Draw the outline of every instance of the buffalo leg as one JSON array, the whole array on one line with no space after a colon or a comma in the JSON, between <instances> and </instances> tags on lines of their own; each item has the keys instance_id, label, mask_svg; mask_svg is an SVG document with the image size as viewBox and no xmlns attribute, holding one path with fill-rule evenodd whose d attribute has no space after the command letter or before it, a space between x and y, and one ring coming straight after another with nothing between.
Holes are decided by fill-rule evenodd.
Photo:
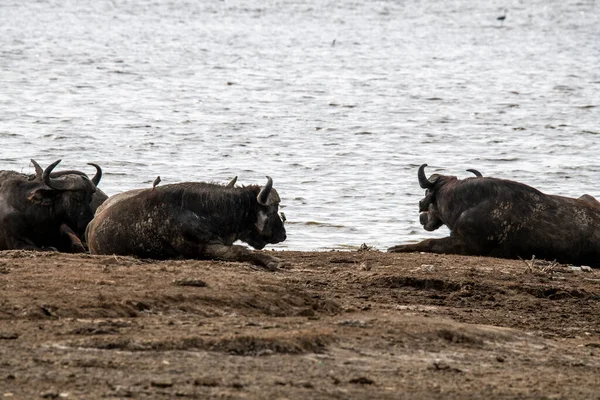
<instances>
[{"instance_id":1,"label":"buffalo leg","mask_svg":"<svg viewBox=\"0 0 600 400\"><path fill-rule=\"evenodd\" d=\"M9 248L12 249L18 250L37 251L59 251L54 247L40 247L32 243L30 240L26 239L18 239L13 242L13 245Z\"/></svg>"},{"instance_id":2,"label":"buffalo leg","mask_svg":"<svg viewBox=\"0 0 600 400\"><path fill-rule=\"evenodd\" d=\"M23 250L32 251L58 251L57 248L49 246L43 247L38 246L29 239L27 238L18 238L11 241L11 246L7 249Z\"/></svg>"},{"instance_id":3,"label":"buffalo leg","mask_svg":"<svg viewBox=\"0 0 600 400\"><path fill-rule=\"evenodd\" d=\"M415 244L399 245L394 246L388 249L388 252L427 252L443 254L448 254L467 255L472 254L464 240L456 237L451 236L446 238L436 239L427 239Z\"/></svg>"},{"instance_id":4,"label":"buffalo leg","mask_svg":"<svg viewBox=\"0 0 600 400\"><path fill-rule=\"evenodd\" d=\"M17 250L40 251L57 251L57 249L53 247L40 247L23 231L23 227L27 226L26 224L17 213L8 213L8 215L3 216L0 220L0 234L4 239L3 243L0 243L0 249L5 250Z\"/></svg>"},{"instance_id":5,"label":"buffalo leg","mask_svg":"<svg viewBox=\"0 0 600 400\"><path fill-rule=\"evenodd\" d=\"M79 238L70 227L63 223L60 227L60 233L68 238L71 246L71 251L74 253L80 253L87 252L83 244Z\"/></svg>"},{"instance_id":6,"label":"buffalo leg","mask_svg":"<svg viewBox=\"0 0 600 400\"><path fill-rule=\"evenodd\" d=\"M264 267L269 270L272 271L276 270L279 265L280 260L267 254L254 252L242 246L234 245L229 246L218 244L209 244L204 247L204 255L210 257L227 261L248 262Z\"/></svg>"}]
</instances>

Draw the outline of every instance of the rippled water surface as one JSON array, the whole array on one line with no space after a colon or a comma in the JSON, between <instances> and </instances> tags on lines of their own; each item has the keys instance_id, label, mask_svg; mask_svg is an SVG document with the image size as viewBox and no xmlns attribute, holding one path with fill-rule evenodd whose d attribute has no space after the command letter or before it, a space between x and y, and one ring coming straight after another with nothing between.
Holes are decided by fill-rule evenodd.
<instances>
[{"instance_id":1,"label":"rippled water surface","mask_svg":"<svg viewBox=\"0 0 600 400\"><path fill-rule=\"evenodd\" d=\"M149 185L160 174L163 184L190 180L225 182L237 174L241 184L264 183L266 174L274 178L288 221L288 241L273 247L300 250L351 248L364 243L382 250L393 244L446 235L448 230L426 233L418 223L418 200L424 195L415 178L418 165L428 163L428 171L467 177L466 168L477 168L484 174L518 180L550 193L575 196L587 193L600 197L600 5L595 0L474 2L469 0L443 1L242 1L117 0L109 1L0 1L0 169L31 171L30 157L46 165L61 157L64 167L93 172L86 162L98 162L106 171L100 186L109 194ZM496 20L508 8L505 23Z\"/></svg>"}]
</instances>

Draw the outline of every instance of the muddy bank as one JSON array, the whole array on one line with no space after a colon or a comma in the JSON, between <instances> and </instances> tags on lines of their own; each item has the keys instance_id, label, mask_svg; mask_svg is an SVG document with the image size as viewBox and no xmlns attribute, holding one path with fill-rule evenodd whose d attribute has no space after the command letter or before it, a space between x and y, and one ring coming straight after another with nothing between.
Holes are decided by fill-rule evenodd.
<instances>
[{"instance_id":1,"label":"muddy bank","mask_svg":"<svg viewBox=\"0 0 600 400\"><path fill-rule=\"evenodd\" d=\"M539 262L529 268L523 261L424 254L393 254L377 252L276 252L286 263L286 268L272 274L248 264L194 260L161 262L123 257L9 251L0 253L0 394L6 398L294 398L462 398L596 398L600 369L600 278L597 270L587 271Z\"/></svg>"}]
</instances>

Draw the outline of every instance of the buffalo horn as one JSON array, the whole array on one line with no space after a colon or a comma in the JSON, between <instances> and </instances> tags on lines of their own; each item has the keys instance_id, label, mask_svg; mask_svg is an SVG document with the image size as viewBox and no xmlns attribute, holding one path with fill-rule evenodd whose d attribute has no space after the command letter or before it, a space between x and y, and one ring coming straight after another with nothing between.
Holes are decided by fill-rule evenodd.
<instances>
[{"instance_id":1,"label":"buffalo horn","mask_svg":"<svg viewBox=\"0 0 600 400\"><path fill-rule=\"evenodd\" d=\"M238 176L236 176L232 178L230 182L225 186L228 188L234 188L237 181Z\"/></svg>"},{"instance_id":2,"label":"buffalo horn","mask_svg":"<svg viewBox=\"0 0 600 400\"><path fill-rule=\"evenodd\" d=\"M424 164L419 167L418 172L418 178L420 186L424 189L428 189L433 187L433 183L429 181L425 175L425 174L424 170L427 165L428 164Z\"/></svg>"},{"instance_id":3,"label":"buffalo horn","mask_svg":"<svg viewBox=\"0 0 600 400\"><path fill-rule=\"evenodd\" d=\"M30 161L34 166L36 173L36 175L35 179L38 180L42 180L43 170L41 167L35 160L31 159Z\"/></svg>"},{"instance_id":4,"label":"buffalo horn","mask_svg":"<svg viewBox=\"0 0 600 400\"><path fill-rule=\"evenodd\" d=\"M100 166L94 163L88 163L88 165L90 165L96 168L96 172L95 176L91 179L92 183L97 187L102 177L102 170Z\"/></svg>"},{"instance_id":5,"label":"buffalo horn","mask_svg":"<svg viewBox=\"0 0 600 400\"><path fill-rule=\"evenodd\" d=\"M483 177L483 176L478 170L474 169L468 169L465 171L473 173L476 177Z\"/></svg>"},{"instance_id":6,"label":"buffalo horn","mask_svg":"<svg viewBox=\"0 0 600 400\"><path fill-rule=\"evenodd\" d=\"M265 206L270 205L267 203L273 185L273 181L271 177L267 176L266 176L268 180L267 183L261 190L257 197L257 200L259 204Z\"/></svg>"},{"instance_id":7,"label":"buffalo horn","mask_svg":"<svg viewBox=\"0 0 600 400\"><path fill-rule=\"evenodd\" d=\"M73 176L66 175L61 179L52 178L51 175L52 171L62 160L57 160L46 168L43 172L42 179L45 184L49 187L55 190L63 191L70 190L78 190L83 189L83 181L78 175L77 177Z\"/></svg>"}]
</instances>

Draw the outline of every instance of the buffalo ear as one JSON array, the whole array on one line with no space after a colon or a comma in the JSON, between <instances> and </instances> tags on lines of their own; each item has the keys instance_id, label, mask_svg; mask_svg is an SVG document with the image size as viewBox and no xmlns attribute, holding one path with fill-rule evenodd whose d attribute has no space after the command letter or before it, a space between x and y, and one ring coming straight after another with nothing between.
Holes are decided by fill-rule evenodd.
<instances>
[{"instance_id":1,"label":"buffalo ear","mask_svg":"<svg viewBox=\"0 0 600 400\"><path fill-rule=\"evenodd\" d=\"M34 204L44 206L49 206L53 204L58 194L57 191L40 188L31 191L27 197L27 200Z\"/></svg>"}]
</instances>

